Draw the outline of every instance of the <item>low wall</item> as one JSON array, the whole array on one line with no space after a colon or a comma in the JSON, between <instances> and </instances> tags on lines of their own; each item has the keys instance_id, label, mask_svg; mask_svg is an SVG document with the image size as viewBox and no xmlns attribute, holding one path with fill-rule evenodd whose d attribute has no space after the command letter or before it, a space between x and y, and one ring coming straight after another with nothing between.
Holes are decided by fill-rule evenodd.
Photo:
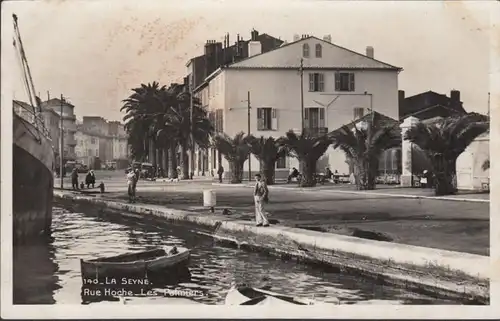
<instances>
[{"instance_id":1,"label":"low wall","mask_svg":"<svg viewBox=\"0 0 500 321\"><path fill-rule=\"evenodd\" d=\"M489 257L477 255L384 242L281 226L275 226L264 228L254 226L251 222L231 220L224 216L214 215L203 215L191 212L171 209L157 205L139 204L131 204L103 199L99 197L91 197L63 191L54 191L55 198L60 200L92 205L118 211L152 216L172 222L183 222L210 227L213 231L212 236L217 240L234 244L241 248L262 251L311 263L325 265L336 268L343 273L354 273L386 283L405 287L415 291L467 302L471 301L485 304L489 304Z\"/></svg>"}]
</instances>

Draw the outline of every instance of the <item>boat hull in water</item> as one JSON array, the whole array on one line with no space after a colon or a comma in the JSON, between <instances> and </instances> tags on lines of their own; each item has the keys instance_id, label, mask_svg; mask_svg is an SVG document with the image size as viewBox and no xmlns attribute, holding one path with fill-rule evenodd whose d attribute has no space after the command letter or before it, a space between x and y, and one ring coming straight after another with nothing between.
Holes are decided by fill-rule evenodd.
<instances>
[{"instance_id":1,"label":"boat hull in water","mask_svg":"<svg viewBox=\"0 0 500 321\"><path fill-rule=\"evenodd\" d=\"M14 244L21 243L26 243L31 241L50 237L52 217L52 207L54 180L53 170L55 158L51 139L31 123L13 112L13 175L12 179L13 186L12 190L13 196L13 238Z\"/></svg>"}]
</instances>

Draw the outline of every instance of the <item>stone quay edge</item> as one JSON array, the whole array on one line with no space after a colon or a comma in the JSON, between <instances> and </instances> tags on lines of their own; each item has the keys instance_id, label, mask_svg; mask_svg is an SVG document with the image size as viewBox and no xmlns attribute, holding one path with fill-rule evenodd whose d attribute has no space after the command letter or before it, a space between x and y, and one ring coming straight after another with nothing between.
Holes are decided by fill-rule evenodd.
<instances>
[{"instance_id":1,"label":"stone quay edge","mask_svg":"<svg viewBox=\"0 0 500 321\"><path fill-rule=\"evenodd\" d=\"M68 191L54 190L55 200L69 201L79 204L91 204L97 207L111 210L115 212L130 213L151 216L173 222L183 222L211 228L215 231L209 234L216 240L225 243L230 243L244 249L254 250L296 258L307 263L326 265L338 268L340 272L354 273L363 277L374 278L378 281L407 288L415 291L451 299L479 302L483 304L489 304L490 278L491 269L490 258L486 256L373 240L276 225L264 228L255 226L252 222L235 220L225 216L213 214L202 214L150 204L130 203L106 199L98 196L88 196Z\"/></svg>"}]
</instances>

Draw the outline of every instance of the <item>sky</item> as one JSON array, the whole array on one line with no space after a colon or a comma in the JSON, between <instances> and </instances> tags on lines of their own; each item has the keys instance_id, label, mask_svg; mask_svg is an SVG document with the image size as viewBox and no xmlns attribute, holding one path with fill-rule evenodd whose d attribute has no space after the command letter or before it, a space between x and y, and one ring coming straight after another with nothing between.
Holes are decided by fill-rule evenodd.
<instances>
[{"instance_id":1,"label":"sky","mask_svg":"<svg viewBox=\"0 0 500 321\"><path fill-rule=\"evenodd\" d=\"M486 114L490 87L490 56L492 52L500 53L499 48L493 49L490 41L493 36L492 12L500 9L500 2L484 1L447 2L377 1L308 1L254 0L250 1L154 0L131 1L127 0L68 0L64 1L2 1L2 28L12 28L11 13L17 13L22 38L36 89L44 101L48 90L51 98L63 94L74 104L76 116L101 116L110 120L121 120L124 114L120 112L121 101L129 95L131 89L141 84L156 81L166 85L172 82L180 82L187 72L186 63L192 57L203 54L203 47L207 39L221 40L227 31L233 44L238 33L248 40L252 29L292 42L294 34L309 34L321 38L330 33L332 42L364 54L366 46L374 46L375 58L404 69L399 76L399 89L405 90L407 96L430 90L448 95L451 89L460 90L465 109ZM10 62L17 67L16 72L9 73L11 88L16 99L28 101L17 59ZM13 50L11 43L6 41L2 43L2 53L7 46Z\"/></svg>"}]
</instances>

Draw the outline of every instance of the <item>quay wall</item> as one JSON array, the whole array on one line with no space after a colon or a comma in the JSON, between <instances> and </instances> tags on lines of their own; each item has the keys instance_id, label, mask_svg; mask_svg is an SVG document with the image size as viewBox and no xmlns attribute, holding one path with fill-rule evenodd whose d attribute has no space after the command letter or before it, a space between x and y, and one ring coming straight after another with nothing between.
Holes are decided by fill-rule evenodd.
<instances>
[{"instance_id":1,"label":"quay wall","mask_svg":"<svg viewBox=\"0 0 500 321\"><path fill-rule=\"evenodd\" d=\"M131 204L102 198L98 196L88 196L67 191L54 190L55 200L64 203L88 204L104 210L108 209L125 216L130 213L152 217L169 222L194 224L205 228L211 232L207 234L212 236L216 241L237 246L242 249L260 251L305 263L326 266L337 269L341 273L356 274L363 278L370 278L382 283L404 287L413 291L469 303L489 304L489 292L490 258L485 256L372 240L275 225L268 227L256 227L252 222L235 220L225 216L212 214L208 215L173 209L162 206L146 204Z\"/></svg>"}]
</instances>

